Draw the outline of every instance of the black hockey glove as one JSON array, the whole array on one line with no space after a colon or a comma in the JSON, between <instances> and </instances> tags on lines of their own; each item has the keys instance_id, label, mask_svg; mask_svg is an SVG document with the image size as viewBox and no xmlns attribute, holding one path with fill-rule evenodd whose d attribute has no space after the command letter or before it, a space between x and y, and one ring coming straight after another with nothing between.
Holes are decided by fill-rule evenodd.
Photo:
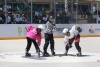
<instances>
[{"instance_id":1,"label":"black hockey glove","mask_svg":"<svg viewBox=\"0 0 100 67\"><path fill-rule=\"evenodd\" d=\"M82 28L78 27L77 29L79 32L80 34L82 32Z\"/></svg>"},{"instance_id":2,"label":"black hockey glove","mask_svg":"<svg viewBox=\"0 0 100 67\"><path fill-rule=\"evenodd\" d=\"M72 48L72 45L67 44L68 47L71 48Z\"/></svg>"}]
</instances>

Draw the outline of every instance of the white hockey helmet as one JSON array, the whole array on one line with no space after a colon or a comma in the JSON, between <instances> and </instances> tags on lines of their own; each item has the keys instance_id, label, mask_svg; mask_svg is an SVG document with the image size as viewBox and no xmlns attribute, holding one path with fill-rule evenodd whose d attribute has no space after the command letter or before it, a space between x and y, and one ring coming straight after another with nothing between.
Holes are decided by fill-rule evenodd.
<instances>
[{"instance_id":1,"label":"white hockey helmet","mask_svg":"<svg viewBox=\"0 0 100 67\"><path fill-rule=\"evenodd\" d=\"M63 33L67 33L68 31L67 27L66 29L65 27L63 30Z\"/></svg>"},{"instance_id":2,"label":"white hockey helmet","mask_svg":"<svg viewBox=\"0 0 100 67\"><path fill-rule=\"evenodd\" d=\"M42 30L44 29L43 25L38 25L38 28Z\"/></svg>"}]
</instances>

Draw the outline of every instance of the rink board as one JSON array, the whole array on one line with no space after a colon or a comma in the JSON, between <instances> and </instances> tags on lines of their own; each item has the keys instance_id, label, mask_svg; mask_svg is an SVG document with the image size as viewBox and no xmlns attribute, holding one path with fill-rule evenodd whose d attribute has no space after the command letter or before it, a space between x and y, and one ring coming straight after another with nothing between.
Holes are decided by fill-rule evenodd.
<instances>
[{"instance_id":1,"label":"rink board","mask_svg":"<svg viewBox=\"0 0 100 67\"><path fill-rule=\"evenodd\" d=\"M0 27L0 38L1 40L10 39L25 39L26 34L27 32L26 28L31 25L32 26L36 27L39 25L37 24L1 24ZM81 37L100 37L100 25L98 24L77 24L78 25L82 28L83 32L82 30ZM56 24L56 32L54 32L54 37L57 38L63 38L64 36L62 32L63 29L65 28L72 29L70 28L74 25L77 25L75 24ZM44 30L42 33L42 34L44 38ZM45 26L45 24L41 24L44 26Z\"/></svg>"}]
</instances>

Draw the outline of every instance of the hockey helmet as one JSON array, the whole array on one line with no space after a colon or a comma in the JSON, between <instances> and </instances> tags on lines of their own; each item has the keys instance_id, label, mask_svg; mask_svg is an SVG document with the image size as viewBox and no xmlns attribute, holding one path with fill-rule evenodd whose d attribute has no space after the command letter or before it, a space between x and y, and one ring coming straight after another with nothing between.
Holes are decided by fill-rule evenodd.
<instances>
[{"instance_id":1,"label":"hockey helmet","mask_svg":"<svg viewBox=\"0 0 100 67\"><path fill-rule=\"evenodd\" d=\"M64 28L63 31L64 34L68 32L69 30L66 28Z\"/></svg>"},{"instance_id":2,"label":"hockey helmet","mask_svg":"<svg viewBox=\"0 0 100 67\"><path fill-rule=\"evenodd\" d=\"M38 28L42 30L44 29L43 25L38 25Z\"/></svg>"}]
</instances>

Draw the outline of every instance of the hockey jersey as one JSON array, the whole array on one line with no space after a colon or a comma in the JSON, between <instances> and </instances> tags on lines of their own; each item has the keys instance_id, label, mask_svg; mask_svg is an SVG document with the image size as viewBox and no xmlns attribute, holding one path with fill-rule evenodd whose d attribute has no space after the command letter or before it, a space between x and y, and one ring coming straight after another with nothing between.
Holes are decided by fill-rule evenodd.
<instances>
[{"instance_id":1,"label":"hockey jersey","mask_svg":"<svg viewBox=\"0 0 100 67\"><path fill-rule=\"evenodd\" d=\"M41 33L37 34L36 27L30 26L28 26L28 31L26 35L26 37L30 38L34 40L37 40L38 42L39 47L41 44L42 34Z\"/></svg>"},{"instance_id":2,"label":"hockey jersey","mask_svg":"<svg viewBox=\"0 0 100 67\"><path fill-rule=\"evenodd\" d=\"M69 39L71 39L75 36L74 35L72 31L68 31L70 32L70 36L65 35L64 40L65 43L68 44L69 44Z\"/></svg>"},{"instance_id":3,"label":"hockey jersey","mask_svg":"<svg viewBox=\"0 0 100 67\"><path fill-rule=\"evenodd\" d=\"M79 33L79 31L75 28L79 28L78 27L77 25L74 25L71 29L70 31L75 35L73 36L77 36Z\"/></svg>"},{"instance_id":4,"label":"hockey jersey","mask_svg":"<svg viewBox=\"0 0 100 67\"><path fill-rule=\"evenodd\" d=\"M79 33L77 29L76 31L76 27L78 26L74 25L69 32L70 32L70 36L65 35L64 40L65 43L69 44L69 39L71 39L78 35Z\"/></svg>"}]
</instances>

